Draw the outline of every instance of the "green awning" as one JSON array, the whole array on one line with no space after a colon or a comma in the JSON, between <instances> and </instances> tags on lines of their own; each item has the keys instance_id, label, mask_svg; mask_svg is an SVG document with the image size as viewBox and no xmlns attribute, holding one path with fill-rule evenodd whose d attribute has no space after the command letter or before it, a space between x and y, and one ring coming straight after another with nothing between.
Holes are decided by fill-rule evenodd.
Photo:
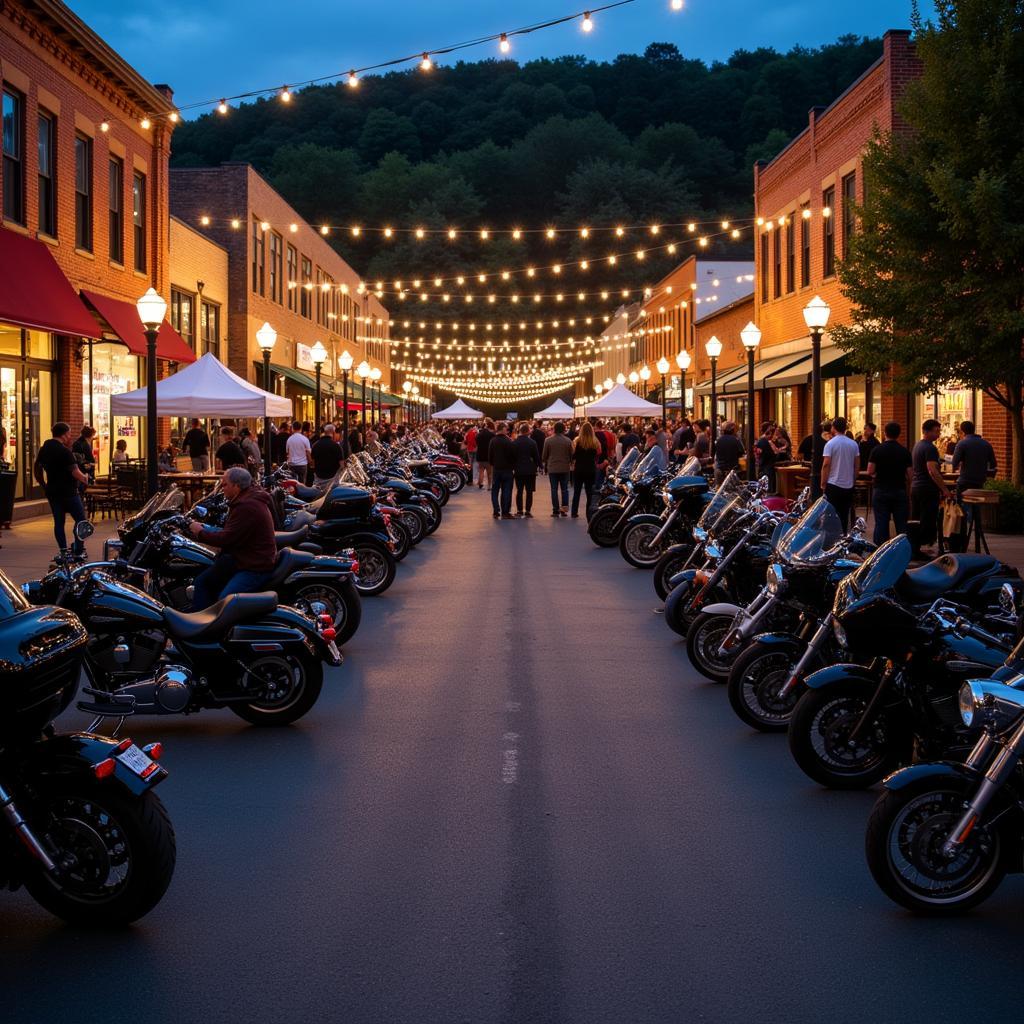
<instances>
[{"instance_id":1,"label":"green awning","mask_svg":"<svg viewBox=\"0 0 1024 1024\"><path fill-rule=\"evenodd\" d=\"M271 363L271 367L272 372L287 379L300 386L308 390L311 394L315 394L315 381L313 377L306 373L300 370Z\"/></svg>"}]
</instances>

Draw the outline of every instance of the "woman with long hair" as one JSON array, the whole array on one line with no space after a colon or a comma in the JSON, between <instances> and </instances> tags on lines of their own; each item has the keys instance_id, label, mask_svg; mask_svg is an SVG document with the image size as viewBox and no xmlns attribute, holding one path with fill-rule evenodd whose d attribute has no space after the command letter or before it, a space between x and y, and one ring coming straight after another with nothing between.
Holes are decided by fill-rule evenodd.
<instances>
[{"instance_id":1,"label":"woman with long hair","mask_svg":"<svg viewBox=\"0 0 1024 1024\"><path fill-rule=\"evenodd\" d=\"M601 456L601 446L589 421L583 421L579 434L574 443L571 469L572 469L574 485L571 512L572 518L578 518L578 511L581 493L585 491L587 513L591 503L597 471L597 463Z\"/></svg>"}]
</instances>

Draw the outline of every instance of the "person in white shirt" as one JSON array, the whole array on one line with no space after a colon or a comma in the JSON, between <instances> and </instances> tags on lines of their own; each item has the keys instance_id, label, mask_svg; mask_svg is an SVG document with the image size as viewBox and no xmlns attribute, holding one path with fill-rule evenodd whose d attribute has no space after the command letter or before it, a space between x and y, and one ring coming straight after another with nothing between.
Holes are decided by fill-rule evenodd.
<instances>
[{"instance_id":1,"label":"person in white shirt","mask_svg":"<svg viewBox=\"0 0 1024 1024\"><path fill-rule=\"evenodd\" d=\"M310 460L311 445L308 438L302 432L302 424L297 420L293 425L293 432L287 437L286 448L287 462L293 471L297 479L303 484L307 483L307 477Z\"/></svg>"},{"instance_id":2,"label":"person in white shirt","mask_svg":"<svg viewBox=\"0 0 1024 1024\"><path fill-rule=\"evenodd\" d=\"M831 436L824 446L824 455L821 474L821 485L826 499L835 508L845 532L848 528L860 455L859 445L853 439L846 436L847 422L844 417L837 417L832 421Z\"/></svg>"}]
</instances>

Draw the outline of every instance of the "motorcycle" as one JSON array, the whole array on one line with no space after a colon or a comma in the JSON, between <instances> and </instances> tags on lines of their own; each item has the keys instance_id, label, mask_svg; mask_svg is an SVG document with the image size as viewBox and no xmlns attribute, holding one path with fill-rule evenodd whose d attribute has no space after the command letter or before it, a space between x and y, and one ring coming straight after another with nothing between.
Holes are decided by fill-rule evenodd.
<instances>
[{"instance_id":1,"label":"motorcycle","mask_svg":"<svg viewBox=\"0 0 1024 1024\"><path fill-rule=\"evenodd\" d=\"M134 714L191 714L205 708L228 708L252 725L286 725L298 720L314 706L323 685L323 663L334 666L342 664L332 629L293 608L278 605L275 593L233 594L200 611L186 614L165 606L150 595L91 564L79 565L71 555L62 552L44 578L23 585L23 594L34 605L54 604L75 613L89 634L84 653L84 669L90 685L82 691L93 700L78 702L79 709L94 715L93 729L106 717L123 719ZM77 523L75 535L92 533L90 523Z\"/></svg>"},{"instance_id":2,"label":"motorcycle","mask_svg":"<svg viewBox=\"0 0 1024 1024\"><path fill-rule=\"evenodd\" d=\"M869 787L912 759L936 757L965 744L955 702L962 682L982 672L990 674L1000 667L1011 645L1016 621L1006 622L1008 632L1000 636L969 621L956 601L968 603L985 612L987 622L999 621L987 605L991 595L998 613L999 590L1006 578L993 574L1004 566L988 556L947 555L937 561L950 560L951 566L928 565L907 573L912 551L909 540L903 534L885 543L837 588L831 624L841 644L865 664L839 664L816 671L805 679L806 690L795 706L788 729L790 751L803 772L823 786L848 789Z\"/></svg>"},{"instance_id":3,"label":"motorcycle","mask_svg":"<svg viewBox=\"0 0 1024 1024\"><path fill-rule=\"evenodd\" d=\"M660 493L655 483L657 476L661 473L660 464L651 452L641 457L638 449L631 449L615 472L612 492L601 499L588 524L588 535L595 544L602 547L613 547L617 545L622 530L630 517L639 512L660 512L662 503Z\"/></svg>"},{"instance_id":4,"label":"motorcycle","mask_svg":"<svg viewBox=\"0 0 1024 1024\"><path fill-rule=\"evenodd\" d=\"M125 925L145 915L161 900L172 878L176 858L175 835L166 811L154 790L169 775L159 762L162 746L155 742L141 749L131 741L82 732L58 734L51 723L73 700L89 637L81 622L71 612L50 606L33 607L18 587L0 570L0 885L12 891L23 886L42 907L69 923L90 926Z\"/></svg>"}]
</instances>

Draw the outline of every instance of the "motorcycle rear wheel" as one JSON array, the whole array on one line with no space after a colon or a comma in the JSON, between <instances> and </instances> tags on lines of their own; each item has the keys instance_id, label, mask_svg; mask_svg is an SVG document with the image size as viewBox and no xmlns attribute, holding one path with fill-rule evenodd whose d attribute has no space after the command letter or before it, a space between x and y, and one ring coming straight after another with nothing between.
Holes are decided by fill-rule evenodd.
<instances>
[{"instance_id":1,"label":"motorcycle rear wheel","mask_svg":"<svg viewBox=\"0 0 1024 1024\"><path fill-rule=\"evenodd\" d=\"M361 619L361 602L358 591L352 583L339 584L312 582L298 586L287 595L288 603L293 603L302 610L319 615L318 607L323 605L323 612L332 616L332 624L336 634L335 640L339 647L352 638L359 626Z\"/></svg>"},{"instance_id":2,"label":"motorcycle rear wheel","mask_svg":"<svg viewBox=\"0 0 1024 1024\"><path fill-rule=\"evenodd\" d=\"M669 628L682 637L686 637L695 617L696 613L687 608L692 596L692 582L688 581L680 584L670 592L666 601L664 611L665 621Z\"/></svg>"},{"instance_id":3,"label":"motorcycle rear wheel","mask_svg":"<svg viewBox=\"0 0 1024 1024\"><path fill-rule=\"evenodd\" d=\"M402 506L399 511L399 519L408 532L411 546L417 545L427 534L427 515L418 508Z\"/></svg>"},{"instance_id":4,"label":"motorcycle rear wheel","mask_svg":"<svg viewBox=\"0 0 1024 1024\"><path fill-rule=\"evenodd\" d=\"M651 542L663 526L660 521L654 522L641 522L633 524L627 523L619 536L619 549L622 556L629 564L638 569L651 569L656 565L662 554L662 546L652 547Z\"/></svg>"},{"instance_id":5,"label":"motorcycle rear wheel","mask_svg":"<svg viewBox=\"0 0 1024 1024\"><path fill-rule=\"evenodd\" d=\"M687 632L687 653L692 664L701 674L715 682L724 683L728 678L730 669L735 658L735 653L731 652L724 656L717 653L719 646L731 629L734 616L704 612L700 612L694 619Z\"/></svg>"},{"instance_id":6,"label":"motorcycle rear wheel","mask_svg":"<svg viewBox=\"0 0 1024 1024\"><path fill-rule=\"evenodd\" d=\"M442 509L440 504L434 496L428 492L419 492L421 496L426 498L426 504L421 506L427 522L426 533L428 536L434 533L441 524L443 517Z\"/></svg>"},{"instance_id":7,"label":"motorcycle rear wheel","mask_svg":"<svg viewBox=\"0 0 1024 1024\"><path fill-rule=\"evenodd\" d=\"M306 714L316 702L322 689L323 677L323 665L319 658L277 654L272 654L255 659L247 665L249 672L246 682L254 686L253 676L274 689L267 698L245 704L234 703L229 705L232 711L249 723L260 726L281 726L291 724Z\"/></svg>"},{"instance_id":8,"label":"motorcycle rear wheel","mask_svg":"<svg viewBox=\"0 0 1024 1024\"><path fill-rule=\"evenodd\" d=\"M457 494L465 487L466 480L463 474L456 469L445 470L443 476L446 484L451 494Z\"/></svg>"},{"instance_id":9,"label":"motorcycle rear wheel","mask_svg":"<svg viewBox=\"0 0 1024 1024\"><path fill-rule=\"evenodd\" d=\"M951 860L942 853L941 847L961 816L965 803L975 788L965 780L925 778L900 790L882 792L871 813L865 837L865 852L871 874L884 893L897 903L915 912L932 915L963 912L987 899L1001 883L1008 866L999 829L978 825L970 834L956 857Z\"/></svg>"},{"instance_id":10,"label":"motorcycle rear wheel","mask_svg":"<svg viewBox=\"0 0 1024 1024\"><path fill-rule=\"evenodd\" d=\"M608 548L618 545L619 531L615 529L615 525L622 515L622 507L617 504L599 506L590 519L588 525L588 533L591 539L596 545Z\"/></svg>"},{"instance_id":11,"label":"motorcycle rear wheel","mask_svg":"<svg viewBox=\"0 0 1024 1024\"><path fill-rule=\"evenodd\" d=\"M731 707L741 721L755 729L765 732L782 732L786 730L796 704L806 689L802 683L794 687L783 697L779 697L779 690L789 678L804 650L776 646L766 647L755 641L737 656L731 667L727 683L727 691Z\"/></svg>"},{"instance_id":12,"label":"motorcycle rear wheel","mask_svg":"<svg viewBox=\"0 0 1024 1024\"><path fill-rule=\"evenodd\" d=\"M124 926L144 916L160 901L170 884L176 860L176 845L173 827L160 798L151 790L137 797L106 784L75 780L64 793L47 793L49 826L40 830L61 861L68 862L58 881L37 862L33 862L24 878L26 889L43 908L69 923L97 927Z\"/></svg>"},{"instance_id":13,"label":"motorcycle rear wheel","mask_svg":"<svg viewBox=\"0 0 1024 1024\"><path fill-rule=\"evenodd\" d=\"M659 597L665 602L671 590L669 580L678 573L682 571L692 552L692 545L677 544L672 546L660 555L659 559L654 568L654 585Z\"/></svg>"},{"instance_id":14,"label":"motorcycle rear wheel","mask_svg":"<svg viewBox=\"0 0 1024 1024\"><path fill-rule=\"evenodd\" d=\"M375 596L387 590L395 579L397 564L391 552L379 542L365 540L355 542L354 548L360 568L355 585L361 596Z\"/></svg>"}]
</instances>

